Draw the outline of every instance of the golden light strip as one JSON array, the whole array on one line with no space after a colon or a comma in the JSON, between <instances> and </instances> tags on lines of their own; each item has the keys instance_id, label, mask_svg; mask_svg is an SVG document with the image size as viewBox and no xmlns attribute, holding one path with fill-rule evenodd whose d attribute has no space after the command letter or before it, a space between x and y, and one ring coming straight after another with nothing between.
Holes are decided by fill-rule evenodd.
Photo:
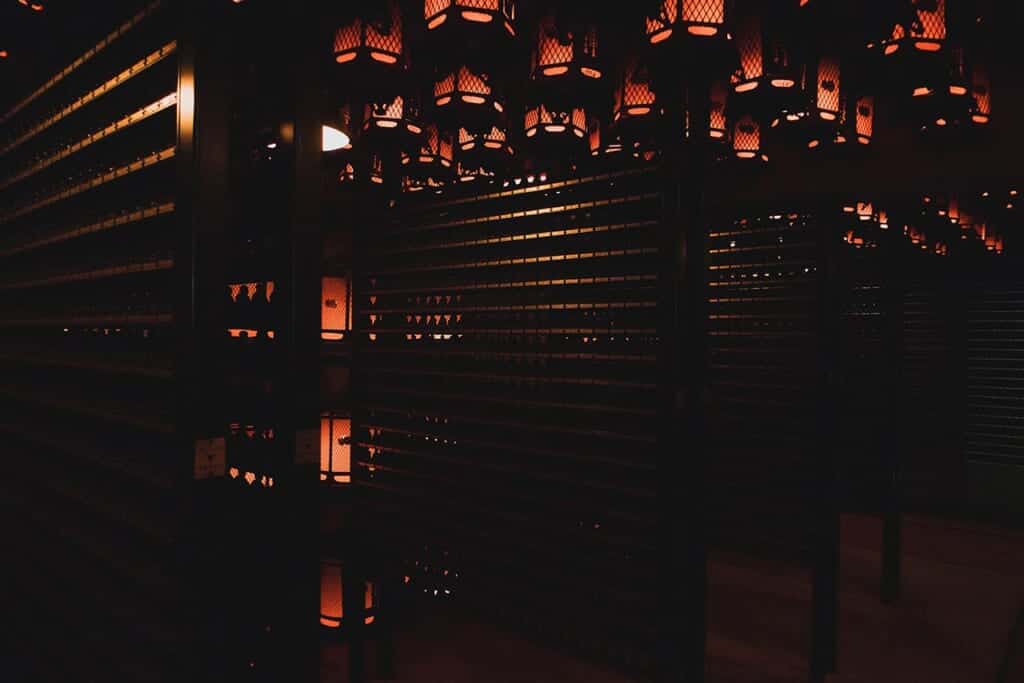
<instances>
[{"instance_id":1,"label":"golden light strip","mask_svg":"<svg viewBox=\"0 0 1024 683\"><path fill-rule=\"evenodd\" d=\"M514 289L538 287L567 286L606 284L633 282L657 282L658 275L629 275L625 276L608 276L535 280L445 286L443 290L452 292L465 291L473 291L485 289ZM367 292L368 295L377 294L389 294L422 293L424 287L414 287L412 288L384 289L373 289Z\"/></svg>"},{"instance_id":2,"label":"golden light strip","mask_svg":"<svg viewBox=\"0 0 1024 683\"><path fill-rule=\"evenodd\" d=\"M650 227L658 225L658 221L640 221L609 225L583 227L549 231L508 235L497 237L446 243L423 246L405 247L378 252L382 254L393 254L465 247L490 245L529 240L556 238L617 231L643 227Z\"/></svg>"},{"instance_id":3,"label":"golden light strip","mask_svg":"<svg viewBox=\"0 0 1024 683\"><path fill-rule=\"evenodd\" d=\"M627 256L658 254L657 248L636 248L575 253L557 254L545 256L509 258L433 266L427 266L382 270L376 272L379 274L429 272L521 265L576 261Z\"/></svg>"},{"instance_id":4,"label":"golden light strip","mask_svg":"<svg viewBox=\"0 0 1024 683\"><path fill-rule=\"evenodd\" d=\"M177 92L168 95L125 116L119 120L50 156L25 169L16 175L0 183L0 190L4 189L15 183L44 169L119 131L124 130L144 120L177 104Z\"/></svg>"},{"instance_id":5,"label":"golden light strip","mask_svg":"<svg viewBox=\"0 0 1024 683\"><path fill-rule=\"evenodd\" d=\"M403 232L416 232L442 228L502 221L512 219L562 213L584 209L619 205L631 202L655 199L659 197L659 193L647 193L620 197L587 201L569 204L532 209L439 223L426 224Z\"/></svg>"},{"instance_id":6,"label":"golden light strip","mask_svg":"<svg viewBox=\"0 0 1024 683\"><path fill-rule=\"evenodd\" d=\"M50 285L99 279L134 273L163 271L173 268L174 260L169 259L157 259L150 261L109 267L95 270L73 273L34 280L5 284L0 284L0 290L21 289L30 288L43 285Z\"/></svg>"},{"instance_id":7,"label":"golden light strip","mask_svg":"<svg viewBox=\"0 0 1024 683\"><path fill-rule=\"evenodd\" d=\"M0 119L0 124L5 123L20 111L95 56L154 12L163 4L162 0L155 0L95 45L16 105Z\"/></svg>"},{"instance_id":8,"label":"golden light strip","mask_svg":"<svg viewBox=\"0 0 1024 683\"><path fill-rule=\"evenodd\" d=\"M428 205L430 209L469 203L475 203L485 200L511 197L584 184L593 183L642 174L652 173L652 169L644 168L638 168L617 172L551 182L511 188L487 194L438 202L433 202Z\"/></svg>"},{"instance_id":9,"label":"golden light strip","mask_svg":"<svg viewBox=\"0 0 1024 683\"><path fill-rule=\"evenodd\" d=\"M171 147L151 154L141 159L98 176L46 198L20 208L11 213L0 217L0 224L4 223L43 207L69 198L81 193L148 167L160 162L175 157L175 147Z\"/></svg>"},{"instance_id":10,"label":"golden light strip","mask_svg":"<svg viewBox=\"0 0 1024 683\"><path fill-rule=\"evenodd\" d=\"M0 251L0 256L6 256L31 250L52 244L73 239L79 237L150 218L171 213L175 210L175 202L166 202L159 205L146 208L123 214L84 226L77 227L50 237L41 239L16 247Z\"/></svg>"},{"instance_id":11,"label":"golden light strip","mask_svg":"<svg viewBox=\"0 0 1024 683\"><path fill-rule=\"evenodd\" d=\"M38 124L0 150L0 155L5 154L60 121L69 116L91 102L118 87L175 52L177 47L177 41L172 41L161 48L68 105L52 116Z\"/></svg>"}]
</instances>

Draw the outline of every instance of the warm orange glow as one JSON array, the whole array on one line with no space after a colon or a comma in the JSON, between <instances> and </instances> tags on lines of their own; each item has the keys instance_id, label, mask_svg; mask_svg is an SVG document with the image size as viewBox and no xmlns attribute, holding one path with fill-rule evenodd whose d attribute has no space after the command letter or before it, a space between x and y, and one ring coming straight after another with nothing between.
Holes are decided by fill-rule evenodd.
<instances>
[{"instance_id":1,"label":"warm orange glow","mask_svg":"<svg viewBox=\"0 0 1024 683\"><path fill-rule=\"evenodd\" d=\"M614 93L615 101L613 112L615 120L620 119L623 115L636 117L649 115L656 100L655 94L651 89L645 75L640 69L638 62L634 59L627 63L624 72L622 82Z\"/></svg>"},{"instance_id":2,"label":"warm orange glow","mask_svg":"<svg viewBox=\"0 0 1024 683\"><path fill-rule=\"evenodd\" d=\"M0 49L0 58L6 58L10 55L6 49L2 49L1 51Z\"/></svg>"},{"instance_id":3,"label":"warm orange glow","mask_svg":"<svg viewBox=\"0 0 1024 683\"><path fill-rule=\"evenodd\" d=\"M923 87L918 87L913 90L913 97L927 96L933 94L931 88L922 86Z\"/></svg>"},{"instance_id":4,"label":"warm orange glow","mask_svg":"<svg viewBox=\"0 0 1024 683\"><path fill-rule=\"evenodd\" d=\"M714 139L723 139L727 130L726 109L728 94L728 88L725 82L721 81L716 81L711 85L710 98L709 131L709 136Z\"/></svg>"},{"instance_id":5,"label":"warm orange glow","mask_svg":"<svg viewBox=\"0 0 1024 683\"><path fill-rule=\"evenodd\" d=\"M653 44L659 43L669 38L673 34L673 29L677 23L685 26L688 34L700 37L710 37L718 34L720 28L725 20L725 0L662 0L657 16L646 18L646 32L649 42Z\"/></svg>"},{"instance_id":6,"label":"warm orange glow","mask_svg":"<svg viewBox=\"0 0 1024 683\"><path fill-rule=\"evenodd\" d=\"M736 39L736 47L739 55L740 69L738 80L743 82L736 85L736 92L743 92L757 88L757 83L749 83L764 76L764 53L760 17L752 14L745 17L737 28Z\"/></svg>"},{"instance_id":7,"label":"warm orange glow","mask_svg":"<svg viewBox=\"0 0 1024 683\"><path fill-rule=\"evenodd\" d=\"M818 73L817 106L821 118L828 120L836 120L841 107L840 84L840 66L837 59L826 57L819 61Z\"/></svg>"},{"instance_id":8,"label":"warm orange glow","mask_svg":"<svg viewBox=\"0 0 1024 683\"><path fill-rule=\"evenodd\" d=\"M938 118L935 122L937 126L943 127L947 125L947 123L946 119L942 118Z\"/></svg>"},{"instance_id":9,"label":"warm orange glow","mask_svg":"<svg viewBox=\"0 0 1024 683\"><path fill-rule=\"evenodd\" d=\"M376 126L383 128L394 128L398 126L398 122L394 121L386 120L380 120L376 121Z\"/></svg>"},{"instance_id":10,"label":"warm orange glow","mask_svg":"<svg viewBox=\"0 0 1024 683\"><path fill-rule=\"evenodd\" d=\"M342 579L341 564L336 562L321 562L321 571L320 624L330 628L339 628L342 622L343 610Z\"/></svg>"},{"instance_id":11,"label":"warm orange glow","mask_svg":"<svg viewBox=\"0 0 1024 683\"><path fill-rule=\"evenodd\" d=\"M976 65L972 72L972 81L971 90L974 103L972 109L972 121L979 124L986 124L989 122L992 110L991 95L988 74L981 65Z\"/></svg>"},{"instance_id":12,"label":"warm orange glow","mask_svg":"<svg viewBox=\"0 0 1024 683\"><path fill-rule=\"evenodd\" d=\"M440 15L430 20L427 25L428 30L432 30L438 27L444 23L447 19L447 15Z\"/></svg>"},{"instance_id":13,"label":"warm orange glow","mask_svg":"<svg viewBox=\"0 0 1024 683\"><path fill-rule=\"evenodd\" d=\"M749 115L745 115L735 124L733 139L733 146L737 157L745 159L754 158L760 151L760 125Z\"/></svg>"},{"instance_id":14,"label":"warm orange glow","mask_svg":"<svg viewBox=\"0 0 1024 683\"><path fill-rule=\"evenodd\" d=\"M901 47L897 44L890 44L885 47L884 52L885 55L891 55L897 52Z\"/></svg>"},{"instance_id":15,"label":"warm orange glow","mask_svg":"<svg viewBox=\"0 0 1024 683\"><path fill-rule=\"evenodd\" d=\"M402 18L397 3L389 3L389 19L383 26L378 23L357 18L351 23L338 29L335 33L334 50L336 62L341 64L353 62L362 57L382 64L397 65L403 54L404 44Z\"/></svg>"},{"instance_id":16,"label":"warm orange glow","mask_svg":"<svg viewBox=\"0 0 1024 683\"><path fill-rule=\"evenodd\" d=\"M771 86L778 88L791 88L795 86L795 81L791 79L783 78L771 79Z\"/></svg>"},{"instance_id":17,"label":"warm orange glow","mask_svg":"<svg viewBox=\"0 0 1024 683\"><path fill-rule=\"evenodd\" d=\"M480 23L488 23L492 21L494 17L492 15L482 12L467 10L461 12L461 16L468 21Z\"/></svg>"},{"instance_id":18,"label":"warm orange glow","mask_svg":"<svg viewBox=\"0 0 1024 683\"><path fill-rule=\"evenodd\" d=\"M586 77L594 79L598 79L602 77L602 73L600 70L589 67L581 67L581 73Z\"/></svg>"},{"instance_id":19,"label":"warm orange glow","mask_svg":"<svg viewBox=\"0 0 1024 683\"><path fill-rule=\"evenodd\" d=\"M949 88L949 93L956 96L961 96L967 94L968 90L965 86L955 85L951 85Z\"/></svg>"},{"instance_id":20,"label":"warm orange glow","mask_svg":"<svg viewBox=\"0 0 1024 683\"><path fill-rule=\"evenodd\" d=\"M337 483L351 483L351 422L349 418L343 418L327 416L321 418L320 475L322 481L330 477Z\"/></svg>"},{"instance_id":21,"label":"warm orange glow","mask_svg":"<svg viewBox=\"0 0 1024 683\"><path fill-rule=\"evenodd\" d=\"M818 147L820 143L818 140L813 140L808 143L808 147L813 149L814 148Z\"/></svg>"},{"instance_id":22,"label":"warm orange glow","mask_svg":"<svg viewBox=\"0 0 1024 683\"><path fill-rule=\"evenodd\" d=\"M749 82L743 83L735 86L735 92L741 93L751 91L759 87L759 83L756 81Z\"/></svg>"},{"instance_id":23,"label":"warm orange glow","mask_svg":"<svg viewBox=\"0 0 1024 683\"><path fill-rule=\"evenodd\" d=\"M473 104L482 104L486 102L486 99L483 97L475 95L462 95L461 99L465 102Z\"/></svg>"},{"instance_id":24,"label":"warm orange glow","mask_svg":"<svg viewBox=\"0 0 1024 683\"><path fill-rule=\"evenodd\" d=\"M941 43L932 41L915 41L914 45L916 49L928 52L936 52L940 50L942 46Z\"/></svg>"},{"instance_id":25,"label":"warm orange glow","mask_svg":"<svg viewBox=\"0 0 1024 683\"><path fill-rule=\"evenodd\" d=\"M569 68L566 66L550 66L542 69L542 73L547 76L555 76L562 75L568 72Z\"/></svg>"},{"instance_id":26,"label":"warm orange glow","mask_svg":"<svg viewBox=\"0 0 1024 683\"><path fill-rule=\"evenodd\" d=\"M348 278L343 276L322 277L322 284L321 337L325 340L338 340L344 338L344 333L351 329L351 294Z\"/></svg>"},{"instance_id":27,"label":"warm orange glow","mask_svg":"<svg viewBox=\"0 0 1024 683\"><path fill-rule=\"evenodd\" d=\"M671 29L663 29L649 36L649 40L651 44L657 44L662 42L672 36L673 30Z\"/></svg>"},{"instance_id":28,"label":"warm orange glow","mask_svg":"<svg viewBox=\"0 0 1024 683\"><path fill-rule=\"evenodd\" d=\"M858 99L856 106L856 119L855 126L858 137L858 141L862 144L868 144L873 134L874 97L869 96L865 96Z\"/></svg>"}]
</instances>

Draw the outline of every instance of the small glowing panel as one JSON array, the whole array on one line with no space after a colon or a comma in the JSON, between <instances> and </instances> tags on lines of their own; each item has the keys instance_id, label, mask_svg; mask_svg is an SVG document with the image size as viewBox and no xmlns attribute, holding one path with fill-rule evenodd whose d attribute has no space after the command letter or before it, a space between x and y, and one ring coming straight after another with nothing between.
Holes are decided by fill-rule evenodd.
<instances>
[{"instance_id":1,"label":"small glowing panel","mask_svg":"<svg viewBox=\"0 0 1024 683\"><path fill-rule=\"evenodd\" d=\"M345 333L351 329L351 293L348 277L323 277L322 282L321 337L325 340L338 340L343 338Z\"/></svg>"},{"instance_id":2,"label":"small glowing panel","mask_svg":"<svg viewBox=\"0 0 1024 683\"><path fill-rule=\"evenodd\" d=\"M336 483L351 483L351 422L349 418L329 417L321 417L320 474L321 481L331 480Z\"/></svg>"}]
</instances>

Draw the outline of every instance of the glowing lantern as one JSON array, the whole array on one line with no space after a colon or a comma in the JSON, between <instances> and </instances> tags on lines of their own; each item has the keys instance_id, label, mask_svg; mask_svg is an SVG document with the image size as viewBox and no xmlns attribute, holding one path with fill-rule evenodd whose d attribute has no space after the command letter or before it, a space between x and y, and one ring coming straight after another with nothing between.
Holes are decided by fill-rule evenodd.
<instances>
[{"instance_id":1,"label":"glowing lantern","mask_svg":"<svg viewBox=\"0 0 1024 683\"><path fill-rule=\"evenodd\" d=\"M815 108L819 118L826 121L838 121L841 110L840 67L838 60L830 57L823 57L818 61Z\"/></svg>"},{"instance_id":2,"label":"glowing lantern","mask_svg":"<svg viewBox=\"0 0 1024 683\"><path fill-rule=\"evenodd\" d=\"M726 109L728 94L728 89L724 82L719 81L712 84L710 95L710 106L709 137L716 140L722 140L726 139L727 127Z\"/></svg>"},{"instance_id":3,"label":"glowing lantern","mask_svg":"<svg viewBox=\"0 0 1024 683\"><path fill-rule=\"evenodd\" d=\"M344 339L347 333L351 328L351 305L352 295L347 276L331 276L322 278L321 338L326 341L339 341Z\"/></svg>"},{"instance_id":4,"label":"glowing lantern","mask_svg":"<svg viewBox=\"0 0 1024 683\"><path fill-rule=\"evenodd\" d=\"M657 14L646 18L646 35L650 44L664 43L675 35L685 35L701 38L711 38L723 34L727 11L726 0L661 0Z\"/></svg>"},{"instance_id":5,"label":"glowing lantern","mask_svg":"<svg viewBox=\"0 0 1024 683\"><path fill-rule=\"evenodd\" d=\"M424 17L428 31L437 31L443 26L461 25L466 26L498 26L509 36L516 35L516 0L424 0Z\"/></svg>"},{"instance_id":6,"label":"glowing lantern","mask_svg":"<svg viewBox=\"0 0 1024 683\"><path fill-rule=\"evenodd\" d=\"M602 71L597 61L598 55L598 39L596 26L590 25L576 31L559 32L555 18L549 15L543 18L540 23L537 43L532 54L531 69L531 76L534 80L553 79L559 84L576 77L595 81L601 79Z\"/></svg>"},{"instance_id":7,"label":"glowing lantern","mask_svg":"<svg viewBox=\"0 0 1024 683\"><path fill-rule=\"evenodd\" d=\"M991 116L991 96L989 79L987 73L982 66L976 64L972 70L971 87L971 94L973 99L971 109L971 119L974 124L984 125L989 123Z\"/></svg>"},{"instance_id":8,"label":"glowing lantern","mask_svg":"<svg viewBox=\"0 0 1024 683\"><path fill-rule=\"evenodd\" d=\"M542 105L538 105L527 110L524 123L525 134L527 138L532 138L538 135L545 136L552 135L564 139L570 135L580 139L586 138L587 132L587 124L586 113L580 106L567 111L553 111Z\"/></svg>"},{"instance_id":9,"label":"glowing lantern","mask_svg":"<svg viewBox=\"0 0 1024 683\"><path fill-rule=\"evenodd\" d=\"M927 53L939 52L943 48L946 38L946 0L915 0L916 21L912 22L907 26L900 24L895 27L890 38L882 42L883 54L888 55L893 55L901 51L903 47L909 44L914 50Z\"/></svg>"},{"instance_id":10,"label":"glowing lantern","mask_svg":"<svg viewBox=\"0 0 1024 683\"><path fill-rule=\"evenodd\" d=\"M472 164L460 160L457 165L457 170L456 175L461 183L472 182L481 179L489 179L495 177L495 171L481 163Z\"/></svg>"},{"instance_id":11,"label":"glowing lantern","mask_svg":"<svg viewBox=\"0 0 1024 683\"><path fill-rule=\"evenodd\" d=\"M368 16L366 12L360 13L347 24L337 29L335 33L333 49L335 62L339 67L339 74L346 82L346 90L367 93L394 93L396 80L408 67L407 52L405 48L402 16L396 0L388 0L383 6L383 11L374 16Z\"/></svg>"},{"instance_id":12,"label":"glowing lantern","mask_svg":"<svg viewBox=\"0 0 1024 683\"><path fill-rule=\"evenodd\" d=\"M329 414L321 417L320 470L320 480L332 483L351 484L351 419L339 417Z\"/></svg>"},{"instance_id":13,"label":"glowing lantern","mask_svg":"<svg viewBox=\"0 0 1024 683\"><path fill-rule=\"evenodd\" d=\"M751 115L745 115L735 123L733 131L733 148L736 157L740 159L759 159L766 162L769 157L761 150L761 134L760 125Z\"/></svg>"},{"instance_id":14,"label":"glowing lantern","mask_svg":"<svg viewBox=\"0 0 1024 683\"><path fill-rule=\"evenodd\" d=\"M372 184L381 185L384 183L384 171L383 158L378 154L374 153L365 161L366 177ZM339 183L344 184L352 184L359 179L362 172L355 161L348 161L340 170L338 176Z\"/></svg>"},{"instance_id":15,"label":"glowing lantern","mask_svg":"<svg viewBox=\"0 0 1024 683\"><path fill-rule=\"evenodd\" d=\"M623 70L622 77L614 95L613 117L615 122L630 119L651 118L655 112L656 96L650 85L649 78L645 69L635 59L629 61Z\"/></svg>"},{"instance_id":16,"label":"glowing lantern","mask_svg":"<svg viewBox=\"0 0 1024 683\"><path fill-rule=\"evenodd\" d=\"M405 176L403 182L403 191L417 191L426 188L440 188L451 175L453 168L453 140L451 134L440 131L435 124L427 124L424 133L421 137L419 149L401 154L401 162Z\"/></svg>"},{"instance_id":17,"label":"glowing lantern","mask_svg":"<svg viewBox=\"0 0 1024 683\"><path fill-rule=\"evenodd\" d=\"M378 103L369 103L365 105L363 130L371 135L376 134L376 141L396 143L406 149L415 148L423 130L420 120L420 108L416 99L397 96Z\"/></svg>"},{"instance_id":18,"label":"glowing lantern","mask_svg":"<svg viewBox=\"0 0 1024 683\"><path fill-rule=\"evenodd\" d=\"M736 31L736 45L739 58L739 68L732 78L733 89L738 93L752 92L756 90L792 93L796 90L798 79L795 64L791 59L789 50L778 37L785 34L780 28L769 23L772 14L762 19L761 15L749 14L740 18Z\"/></svg>"},{"instance_id":19,"label":"glowing lantern","mask_svg":"<svg viewBox=\"0 0 1024 683\"><path fill-rule=\"evenodd\" d=\"M329 629L340 629L344 622L344 600L342 563L334 560L321 560L321 574L320 624ZM364 593L364 624L369 625L373 623L375 619L374 610L376 601L374 584L366 581Z\"/></svg>"},{"instance_id":20,"label":"glowing lantern","mask_svg":"<svg viewBox=\"0 0 1024 683\"><path fill-rule=\"evenodd\" d=\"M503 100L498 97L488 74L483 72L476 72L465 66L460 66L436 82L434 88L434 103L438 117L455 128L459 126L479 130L488 129L499 122L505 109Z\"/></svg>"},{"instance_id":21,"label":"glowing lantern","mask_svg":"<svg viewBox=\"0 0 1024 683\"><path fill-rule=\"evenodd\" d=\"M459 148L461 152L490 150L502 154L508 155L512 153L512 149L509 144L505 130L493 125L490 130L479 134L473 133L464 128L459 129Z\"/></svg>"}]
</instances>

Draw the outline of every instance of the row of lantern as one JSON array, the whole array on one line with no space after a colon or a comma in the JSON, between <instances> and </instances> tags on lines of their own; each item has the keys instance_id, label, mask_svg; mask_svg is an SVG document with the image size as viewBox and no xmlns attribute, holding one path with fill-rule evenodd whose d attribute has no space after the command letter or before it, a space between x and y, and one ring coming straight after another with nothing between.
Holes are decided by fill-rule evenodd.
<instances>
[{"instance_id":1,"label":"row of lantern","mask_svg":"<svg viewBox=\"0 0 1024 683\"><path fill-rule=\"evenodd\" d=\"M396 2L389 2L385 21L356 20L338 30L335 41L335 60L350 70L362 65L360 93L372 104L365 105L363 132L386 132L405 139L401 146L405 186L413 191L442 185L446 175L466 180L489 176L513 154L506 104L495 77L470 54L434 78L432 110L438 125L424 123L420 98L394 95L395 90L413 90L400 80L381 77L382 72L407 70L409 59L404 43L403 18ZM762 143L764 128L796 124L810 148L853 141L868 145L874 128L874 98L851 88L837 57L818 57L801 64L777 38L792 34L779 30L771 15L747 14L736 20L735 44L740 63L727 84L716 82L709 94L708 136L717 141L731 140L736 158L767 160ZM605 75L599 59L597 25L577 22L568 30L549 15L540 21L531 60L531 91L523 122L523 139L548 154L566 153L560 141L577 142L593 155L630 149L636 155L652 156L656 148L653 123L665 108L648 64L638 58L628 60L618 72L610 121L603 121L599 84ZM984 125L991 117L991 99L986 75L978 64L968 70L962 49L945 51L945 1L938 0L934 9L916 8L919 20L906 27L899 23L890 37L868 46L877 47L886 58L910 52L951 56L953 67L943 70L949 77L941 84L929 75L911 90L915 100L928 101L934 112L925 112L925 121L941 128L961 121ZM691 37L734 40L724 29L729 3L663 0L658 16L647 21L647 37L652 46L667 43L680 27ZM424 15L428 31L456 25L498 27L506 37L515 36L515 3L510 0L425 0ZM367 172L372 182L383 183L386 152L370 156ZM341 172L340 180L354 179L357 165L350 162ZM729 106L731 125L726 122L726 100L731 91L734 100ZM347 83L360 81L352 73Z\"/></svg>"},{"instance_id":2,"label":"row of lantern","mask_svg":"<svg viewBox=\"0 0 1024 683\"><path fill-rule=\"evenodd\" d=\"M902 228L902 234L914 247L926 252L942 256L949 255L950 243L957 240L976 245L989 253L1002 254L1004 250L1004 239L1002 234L983 213L988 214L987 207L978 206L978 212L966 209L957 196L941 197L924 196L918 210L909 214ZM843 206L843 214L849 217L843 232L843 241L855 248L878 248L881 231L890 230L890 218L887 211L868 201L857 201ZM990 195L986 192L981 196L987 200ZM1006 204L1012 211L1013 201ZM1011 190L1011 200L1017 191Z\"/></svg>"}]
</instances>

